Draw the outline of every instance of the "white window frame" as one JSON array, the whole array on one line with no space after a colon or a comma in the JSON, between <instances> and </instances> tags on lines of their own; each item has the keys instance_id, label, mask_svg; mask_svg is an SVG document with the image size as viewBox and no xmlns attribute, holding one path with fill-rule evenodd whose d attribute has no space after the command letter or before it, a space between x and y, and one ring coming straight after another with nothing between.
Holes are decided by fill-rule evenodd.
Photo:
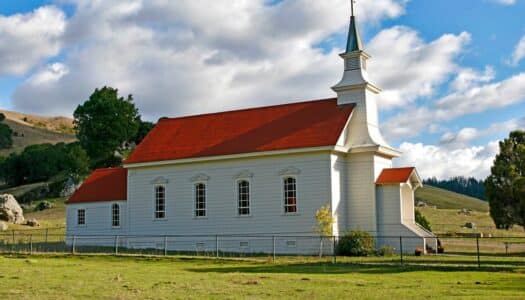
<instances>
[{"instance_id":1,"label":"white window frame","mask_svg":"<svg viewBox=\"0 0 525 300\"><path fill-rule=\"evenodd\" d=\"M206 181L198 181L193 183L193 217L199 219L204 219L208 217L208 185ZM203 186L204 184L204 209L198 209L197 206L197 186L202 184ZM197 211L204 211L204 215L202 216L197 215Z\"/></svg>"},{"instance_id":2,"label":"white window frame","mask_svg":"<svg viewBox=\"0 0 525 300\"><path fill-rule=\"evenodd\" d=\"M78 227L85 227L87 225L86 210L86 209L82 207L83 208L77 208L76 213L76 223ZM81 225L80 220L80 219L79 215L80 211L83 211L83 221L84 221Z\"/></svg>"},{"instance_id":3,"label":"white window frame","mask_svg":"<svg viewBox=\"0 0 525 300\"><path fill-rule=\"evenodd\" d=\"M281 192L280 199L281 197L282 214L288 216L298 215L299 213L299 196L298 177L294 175L285 175L281 177L280 183L281 187ZM291 178L295 180L295 197L296 201L295 206L295 212L288 212L286 211L286 207L290 207L292 205L287 205L286 203L285 192L285 188L284 183L287 178Z\"/></svg>"},{"instance_id":4,"label":"white window frame","mask_svg":"<svg viewBox=\"0 0 525 300\"><path fill-rule=\"evenodd\" d=\"M153 191L153 219L156 221L166 220L167 218L167 211L166 207L167 203L167 190L165 185L161 184L158 184L154 186ZM163 189L164 199L164 204L163 202L164 209L163 211L159 210L157 210L157 191L158 187ZM164 213L163 217L157 217L157 213L160 213L158 212L162 212Z\"/></svg>"},{"instance_id":5,"label":"white window frame","mask_svg":"<svg viewBox=\"0 0 525 300\"><path fill-rule=\"evenodd\" d=\"M235 181L235 198L236 216L241 217L251 217L252 215L252 183L250 179L246 178L240 178L236 180ZM248 206L242 208L248 208L249 213L247 214L240 214L240 200L239 198L240 194L239 187L239 183L244 181L248 183Z\"/></svg>"},{"instance_id":6,"label":"white window frame","mask_svg":"<svg viewBox=\"0 0 525 300\"><path fill-rule=\"evenodd\" d=\"M121 226L121 205L118 203L112 203L110 207L111 219L111 227L115 229L116 228L120 228ZM114 207L117 207L118 209L118 220L117 218L118 225L114 225L115 218L115 214Z\"/></svg>"}]
</instances>

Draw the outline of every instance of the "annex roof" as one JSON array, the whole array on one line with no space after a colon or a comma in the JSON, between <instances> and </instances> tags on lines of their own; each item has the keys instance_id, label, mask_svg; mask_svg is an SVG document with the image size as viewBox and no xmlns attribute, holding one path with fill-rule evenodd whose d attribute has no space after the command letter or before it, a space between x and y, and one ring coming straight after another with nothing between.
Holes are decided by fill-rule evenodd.
<instances>
[{"instance_id":1,"label":"annex roof","mask_svg":"<svg viewBox=\"0 0 525 300\"><path fill-rule=\"evenodd\" d=\"M406 167L402 168L391 168L383 169L376 181L376 184L382 185L387 184L395 184L404 183L412 179L413 182L417 183L417 185L421 186L421 181L415 167Z\"/></svg>"},{"instance_id":2,"label":"annex roof","mask_svg":"<svg viewBox=\"0 0 525 300\"><path fill-rule=\"evenodd\" d=\"M158 123L146 137L131 154L124 163L128 164L227 155L268 151L336 145L337 141L345 126L355 104L337 105L337 98L311 101L256 108L175 118L168 118L160 119Z\"/></svg>"},{"instance_id":3,"label":"annex roof","mask_svg":"<svg viewBox=\"0 0 525 300\"><path fill-rule=\"evenodd\" d=\"M67 204L94 202L114 201L121 200L127 200L127 169L123 168L108 168L106 169L98 169L92 172L90 175L72 195L68 200Z\"/></svg>"}]
</instances>

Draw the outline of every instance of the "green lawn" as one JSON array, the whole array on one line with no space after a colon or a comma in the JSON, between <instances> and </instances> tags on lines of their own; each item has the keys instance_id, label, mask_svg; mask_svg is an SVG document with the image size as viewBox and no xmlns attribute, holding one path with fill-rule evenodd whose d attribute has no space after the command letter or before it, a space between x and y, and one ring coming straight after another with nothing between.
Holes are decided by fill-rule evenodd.
<instances>
[{"instance_id":1,"label":"green lawn","mask_svg":"<svg viewBox=\"0 0 525 300\"><path fill-rule=\"evenodd\" d=\"M358 299L457 298L480 299L523 299L525 295L525 268L523 259L499 258L493 266L478 270L472 265L466 267L455 264L458 258L446 257L441 259L451 264L434 266L430 263L437 258L423 257L418 261L414 256L410 260L421 265L401 266L396 262L397 258L373 258L347 259L335 265L327 262L313 262L311 258L280 258L276 264L266 260L221 260L190 258L87 256L41 256L5 255L0 257L0 299L65 299L78 298L101 299L217 299L258 298Z\"/></svg>"}]
</instances>

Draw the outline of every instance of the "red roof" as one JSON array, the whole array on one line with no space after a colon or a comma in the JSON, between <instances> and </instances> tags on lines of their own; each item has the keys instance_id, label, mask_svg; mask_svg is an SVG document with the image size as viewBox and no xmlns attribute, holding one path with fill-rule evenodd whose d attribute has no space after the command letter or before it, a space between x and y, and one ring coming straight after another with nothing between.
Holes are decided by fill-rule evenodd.
<instances>
[{"instance_id":1,"label":"red roof","mask_svg":"<svg viewBox=\"0 0 525 300\"><path fill-rule=\"evenodd\" d=\"M73 194L66 203L70 204L76 203L95 202L125 200L127 199L127 169L121 168L109 168L107 169L98 169L92 172L91 174Z\"/></svg>"},{"instance_id":2,"label":"red roof","mask_svg":"<svg viewBox=\"0 0 525 300\"><path fill-rule=\"evenodd\" d=\"M383 169L383 170L379 176L376 181L376 184L385 184L402 183L407 182L415 169L414 167L407 167L403 168L393 168Z\"/></svg>"},{"instance_id":3,"label":"red roof","mask_svg":"<svg viewBox=\"0 0 525 300\"><path fill-rule=\"evenodd\" d=\"M154 128L138 146L124 163L128 164L214 156L311 147L329 146L335 145L353 109L354 104L337 105L337 99L328 99L233 111L159 120L158 124Z\"/></svg>"}]
</instances>

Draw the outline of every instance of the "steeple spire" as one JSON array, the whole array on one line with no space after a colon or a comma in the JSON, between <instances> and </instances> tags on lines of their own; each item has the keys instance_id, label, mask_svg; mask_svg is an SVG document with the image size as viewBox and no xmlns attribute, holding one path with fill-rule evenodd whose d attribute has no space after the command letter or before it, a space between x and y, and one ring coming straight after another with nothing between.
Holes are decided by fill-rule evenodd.
<instances>
[{"instance_id":1,"label":"steeple spire","mask_svg":"<svg viewBox=\"0 0 525 300\"><path fill-rule=\"evenodd\" d=\"M363 47L359 31L357 27L356 20L354 13L354 6L355 0L351 0L351 15L349 29L348 36L347 40L346 53L350 53L356 51L362 51Z\"/></svg>"}]
</instances>

